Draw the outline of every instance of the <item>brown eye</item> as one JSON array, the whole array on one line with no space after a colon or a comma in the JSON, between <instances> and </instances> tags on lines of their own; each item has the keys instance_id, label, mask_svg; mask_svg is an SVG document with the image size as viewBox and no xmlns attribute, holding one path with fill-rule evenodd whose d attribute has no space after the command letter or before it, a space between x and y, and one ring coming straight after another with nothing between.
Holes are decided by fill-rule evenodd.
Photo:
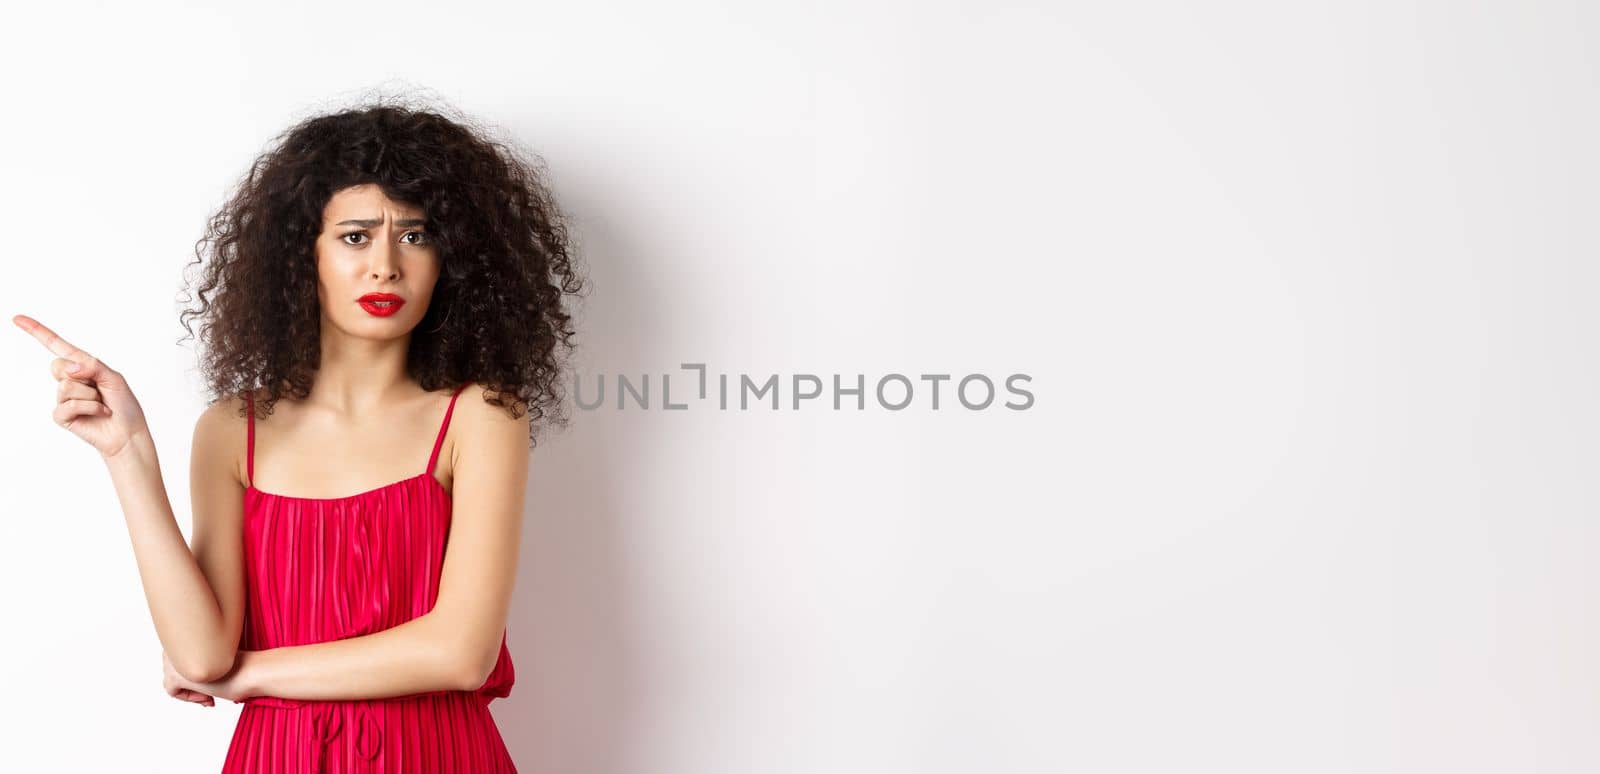
<instances>
[{"instance_id":1,"label":"brown eye","mask_svg":"<svg viewBox=\"0 0 1600 774\"><path fill-rule=\"evenodd\" d=\"M352 232L347 234L346 234L341 237L342 240L347 240L348 238L353 236L360 237L365 237L366 235L360 232ZM354 244L347 241L344 244Z\"/></svg>"},{"instance_id":2,"label":"brown eye","mask_svg":"<svg viewBox=\"0 0 1600 774\"><path fill-rule=\"evenodd\" d=\"M419 244L426 243L428 240L424 232L412 231L403 236L416 236L420 239L410 244Z\"/></svg>"}]
</instances>

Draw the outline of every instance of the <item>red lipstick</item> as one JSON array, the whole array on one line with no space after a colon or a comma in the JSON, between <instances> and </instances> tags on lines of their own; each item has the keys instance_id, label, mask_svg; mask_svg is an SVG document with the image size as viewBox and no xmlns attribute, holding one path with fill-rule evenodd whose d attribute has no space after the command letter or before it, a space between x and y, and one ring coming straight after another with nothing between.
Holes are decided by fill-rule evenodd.
<instances>
[{"instance_id":1,"label":"red lipstick","mask_svg":"<svg viewBox=\"0 0 1600 774\"><path fill-rule=\"evenodd\" d=\"M405 302L402 297L389 293L370 293L361 297L358 302L365 311L374 316L384 317L392 315L398 311Z\"/></svg>"}]
</instances>

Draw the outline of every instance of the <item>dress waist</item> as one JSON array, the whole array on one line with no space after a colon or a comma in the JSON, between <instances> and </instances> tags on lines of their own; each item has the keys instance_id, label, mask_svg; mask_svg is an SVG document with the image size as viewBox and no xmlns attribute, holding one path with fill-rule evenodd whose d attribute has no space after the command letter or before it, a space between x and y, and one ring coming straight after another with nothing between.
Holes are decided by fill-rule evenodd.
<instances>
[{"instance_id":1,"label":"dress waist","mask_svg":"<svg viewBox=\"0 0 1600 774\"><path fill-rule=\"evenodd\" d=\"M397 723L396 728L417 727L418 721L457 722L468 717L460 713L488 713L486 706L496 695L492 689L486 687L473 691L449 690L374 699L346 700L297 700L271 696L248 697L239 702L247 707L240 717L241 725L255 712L286 712L288 720L272 720L271 725L306 723L314 744L312 756L312 774L321 774L328 770L328 750L342 734L352 749L368 761L375 761L386 746L385 736L388 728ZM443 721L454 716L459 721Z\"/></svg>"},{"instance_id":2,"label":"dress waist","mask_svg":"<svg viewBox=\"0 0 1600 774\"><path fill-rule=\"evenodd\" d=\"M391 697L368 699L340 700L299 700L265 695L249 697L240 700L238 704L283 709L297 709L339 705L401 703L426 699L473 698L486 705L494 699L508 695L488 688L483 688L473 691L445 690Z\"/></svg>"}]
</instances>

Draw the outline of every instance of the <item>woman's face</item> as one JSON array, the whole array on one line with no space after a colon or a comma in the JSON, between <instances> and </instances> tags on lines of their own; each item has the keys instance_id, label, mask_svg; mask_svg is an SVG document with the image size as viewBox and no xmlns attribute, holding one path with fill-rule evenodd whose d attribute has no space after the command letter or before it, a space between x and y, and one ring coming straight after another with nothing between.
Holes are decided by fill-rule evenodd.
<instances>
[{"instance_id":1,"label":"woman's face","mask_svg":"<svg viewBox=\"0 0 1600 774\"><path fill-rule=\"evenodd\" d=\"M440 270L438 253L424 224L425 212L386 198L376 184L349 187L334 193L324 209L322 229L315 244L319 299L324 320L350 336L386 340L406 335L420 322L428 308Z\"/></svg>"}]
</instances>

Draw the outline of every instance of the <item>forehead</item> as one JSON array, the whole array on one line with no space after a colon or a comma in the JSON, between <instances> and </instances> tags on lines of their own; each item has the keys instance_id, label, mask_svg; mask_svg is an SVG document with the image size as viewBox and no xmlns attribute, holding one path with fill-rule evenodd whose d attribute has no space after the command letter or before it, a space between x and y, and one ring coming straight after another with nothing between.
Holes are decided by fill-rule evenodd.
<instances>
[{"instance_id":1,"label":"forehead","mask_svg":"<svg viewBox=\"0 0 1600 774\"><path fill-rule=\"evenodd\" d=\"M342 189L332 194L324 209L324 220L330 222L348 219L383 219L388 215L396 219L425 217L421 208L391 199L384 195L380 187L373 184L363 184Z\"/></svg>"}]
</instances>

